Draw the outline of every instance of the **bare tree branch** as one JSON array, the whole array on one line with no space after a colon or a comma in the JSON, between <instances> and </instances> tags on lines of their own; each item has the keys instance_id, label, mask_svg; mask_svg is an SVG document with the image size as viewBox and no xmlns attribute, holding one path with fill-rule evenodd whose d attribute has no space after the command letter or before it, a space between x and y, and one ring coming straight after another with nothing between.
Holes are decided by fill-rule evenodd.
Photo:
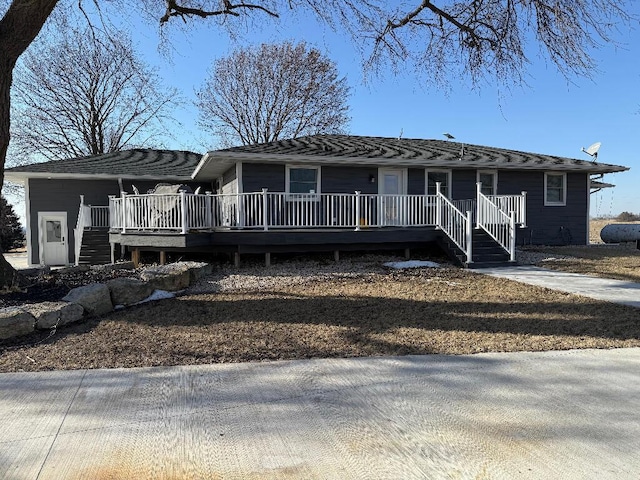
<instances>
[{"instance_id":1,"label":"bare tree branch","mask_svg":"<svg viewBox=\"0 0 640 480\"><path fill-rule=\"evenodd\" d=\"M279 45L265 45L252 49L239 49L228 57L216 61L206 82L197 93L200 112L200 124L206 131L222 137L226 143L245 144L268 142L282 138L295 138L301 135L342 132L349 121L347 101L349 90L345 78L339 78L334 64L315 49L309 48L303 43L295 45L287 42Z\"/></svg>"}]
</instances>

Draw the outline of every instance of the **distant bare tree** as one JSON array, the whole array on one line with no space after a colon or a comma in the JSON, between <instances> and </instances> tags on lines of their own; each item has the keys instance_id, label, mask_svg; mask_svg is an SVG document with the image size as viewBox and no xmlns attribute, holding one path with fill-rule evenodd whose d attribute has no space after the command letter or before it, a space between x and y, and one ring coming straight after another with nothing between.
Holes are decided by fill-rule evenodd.
<instances>
[{"instance_id":1,"label":"distant bare tree","mask_svg":"<svg viewBox=\"0 0 640 480\"><path fill-rule=\"evenodd\" d=\"M200 125L208 132L219 135L225 145L240 143L244 145L265 142L311 134L343 132L349 121L347 104L349 89L345 77L339 78L335 64L314 48L310 48L304 43L294 44L286 42L281 44L264 44L259 47L238 49L229 56L215 61L203 86L197 93L197 105L200 111Z\"/></svg>"},{"instance_id":2,"label":"distant bare tree","mask_svg":"<svg viewBox=\"0 0 640 480\"><path fill-rule=\"evenodd\" d=\"M157 146L167 134L162 122L168 119L177 99L175 90L161 89L158 77L137 57L128 35L118 31L106 33L96 29L72 30L27 52L21 65L17 68L13 91L14 97L15 120L12 126L12 136L15 143L12 149L19 156L11 162L23 163L34 158L56 159L107 153L133 147Z\"/></svg>"}]
</instances>

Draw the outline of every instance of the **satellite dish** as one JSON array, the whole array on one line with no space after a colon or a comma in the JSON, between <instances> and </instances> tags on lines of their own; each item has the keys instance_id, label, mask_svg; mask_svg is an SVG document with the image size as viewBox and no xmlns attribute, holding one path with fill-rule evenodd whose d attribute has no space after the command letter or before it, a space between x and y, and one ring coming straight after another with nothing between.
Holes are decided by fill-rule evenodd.
<instances>
[{"instance_id":1,"label":"satellite dish","mask_svg":"<svg viewBox=\"0 0 640 480\"><path fill-rule=\"evenodd\" d=\"M449 133L448 132L444 132L446 133L443 133L443 137L444 136L449 140L455 139L455 137Z\"/></svg>"},{"instance_id":2,"label":"satellite dish","mask_svg":"<svg viewBox=\"0 0 640 480\"><path fill-rule=\"evenodd\" d=\"M591 156L594 160L594 162L597 158L598 152L601 146L601 142L597 142L585 149L584 146L581 150L581 151Z\"/></svg>"}]
</instances>

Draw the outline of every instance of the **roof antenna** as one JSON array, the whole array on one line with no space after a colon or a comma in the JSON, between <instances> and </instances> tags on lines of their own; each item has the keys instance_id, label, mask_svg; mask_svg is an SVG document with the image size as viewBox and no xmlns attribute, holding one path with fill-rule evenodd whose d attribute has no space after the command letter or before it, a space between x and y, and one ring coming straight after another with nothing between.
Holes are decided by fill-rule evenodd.
<instances>
[{"instance_id":1,"label":"roof antenna","mask_svg":"<svg viewBox=\"0 0 640 480\"><path fill-rule=\"evenodd\" d=\"M601 142L597 142L589 146L586 150L583 146L581 150L581 151L591 156L594 163L597 161L598 153L599 150L601 146Z\"/></svg>"},{"instance_id":2,"label":"roof antenna","mask_svg":"<svg viewBox=\"0 0 640 480\"><path fill-rule=\"evenodd\" d=\"M398 138L398 140L401 140L402 138L403 132L403 128L401 128L400 131Z\"/></svg>"},{"instance_id":3,"label":"roof antenna","mask_svg":"<svg viewBox=\"0 0 640 480\"><path fill-rule=\"evenodd\" d=\"M444 136L449 140L455 139L455 137L449 133L448 132L444 132L446 133L443 133L443 137Z\"/></svg>"}]
</instances>

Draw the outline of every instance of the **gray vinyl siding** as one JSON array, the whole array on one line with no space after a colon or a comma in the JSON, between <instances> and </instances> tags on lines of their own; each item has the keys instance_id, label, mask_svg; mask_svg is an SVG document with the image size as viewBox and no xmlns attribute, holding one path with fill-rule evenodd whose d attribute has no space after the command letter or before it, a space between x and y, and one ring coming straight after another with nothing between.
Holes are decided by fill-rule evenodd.
<instances>
[{"instance_id":1,"label":"gray vinyl siding","mask_svg":"<svg viewBox=\"0 0 640 480\"><path fill-rule=\"evenodd\" d=\"M425 169L415 169L412 168L408 169L407 190L407 195L424 195L426 182L425 173Z\"/></svg>"},{"instance_id":2,"label":"gray vinyl siding","mask_svg":"<svg viewBox=\"0 0 640 480\"><path fill-rule=\"evenodd\" d=\"M117 180L89 180L67 179L32 179L28 179L30 200L30 232L29 239L31 246L31 263L38 264L40 260L38 212L66 212L68 230L66 234L69 263L75 263L75 238L74 231L77 222L80 200L80 195L84 195L84 201L86 205L101 206L108 206L108 195L120 196L120 187ZM142 195L157 185L159 181L136 181L124 180L122 187L127 194L134 194L133 184ZM190 187L195 190L200 185L203 190L212 188L210 183L189 183Z\"/></svg>"},{"instance_id":3,"label":"gray vinyl siding","mask_svg":"<svg viewBox=\"0 0 640 480\"><path fill-rule=\"evenodd\" d=\"M523 191L527 191L527 228L518 229L518 244L582 244L586 243L588 190L587 181L587 173L567 173L567 206L544 206L544 171L524 171L502 170L498 172L497 194L502 195L519 195ZM365 166L351 167L326 165L321 167L321 189L323 193L351 193L357 190L366 193L374 194L378 192L378 168L374 166ZM280 192L284 191L286 168L284 164L245 164L243 166L243 180L245 192L259 191L263 188ZM476 197L477 169L452 169L452 198L456 200L472 199ZM407 182L408 194L425 194L425 169L417 168L409 168ZM376 183L369 182L372 175L376 179Z\"/></svg>"},{"instance_id":4,"label":"gray vinyl siding","mask_svg":"<svg viewBox=\"0 0 640 480\"><path fill-rule=\"evenodd\" d=\"M40 262L38 212L67 212L68 230L66 234L69 263L75 262L75 256L74 247L75 243L74 230L77 220L81 195L85 195L85 204L94 205L108 205L108 195L119 195L120 188L116 180L98 180L94 181L63 179L29 179L30 209L30 225L31 263L36 264ZM137 188L145 188L141 181ZM132 192L129 184L128 193Z\"/></svg>"},{"instance_id":5,"label":"gray vinyl siding","mask_svg":"<svg viewBox=\"0 0 640 480\"><path fill-rule=\"evenodd\" d=\"M566 206L544 206L544 172L513 172L505 171L499 173L498 183L498 194L516 195L523 191L527 192L527 228L519 231L518 243L554 245L574 244L578 245L586 243L588 213L587 209L589 192L588 190L587 173L567 173Z\"/></svg>"},{"instance_id":6,"label":"gray vinyl siding","mask_svg":"<svg viewBox=\"0 0 640 480\"><path fill-rule=\"evenodd\" d=\"M475 199L477 190L476 183L476 170L452 170L452 199L457 200L462 200Z\"/></svg>"},{"instance_id":7,"label":"gray vinyl siding","mask_svg":"<svg viewBox=\"0 0 640 480\"><path fill-rule=\"evenodd\" d=\"M233 166L223 173L222 178L222 186L229 184L231 182L237 178L236 167L235 165Z\"/></svg>"},{"instance_id":8,"label":"gray vinyl siding","mask_svg":"<svg viewBox=\"0 0 640 480\"><path fill-rule=\"evenodd\" d=\"M331 166L322 166L321 171L321 188L323 193L352 193L359 191L364 194L378 194L378 171L377 167L353 167ZM369 180L373 177L374 183Z\"/></svg>"},{"instance_id":9,"label":"gray vinyl siding","mask_svg":"<svg viewBox=\"0 0 640 480\"><path fill-rule=\"evenodd\" d=\"M247 193L258 192L265 188L272 192L285 192L285 164L271 164L243 163L242 168L242 180L243 192Z\"/></svg>"}]
</instances>

